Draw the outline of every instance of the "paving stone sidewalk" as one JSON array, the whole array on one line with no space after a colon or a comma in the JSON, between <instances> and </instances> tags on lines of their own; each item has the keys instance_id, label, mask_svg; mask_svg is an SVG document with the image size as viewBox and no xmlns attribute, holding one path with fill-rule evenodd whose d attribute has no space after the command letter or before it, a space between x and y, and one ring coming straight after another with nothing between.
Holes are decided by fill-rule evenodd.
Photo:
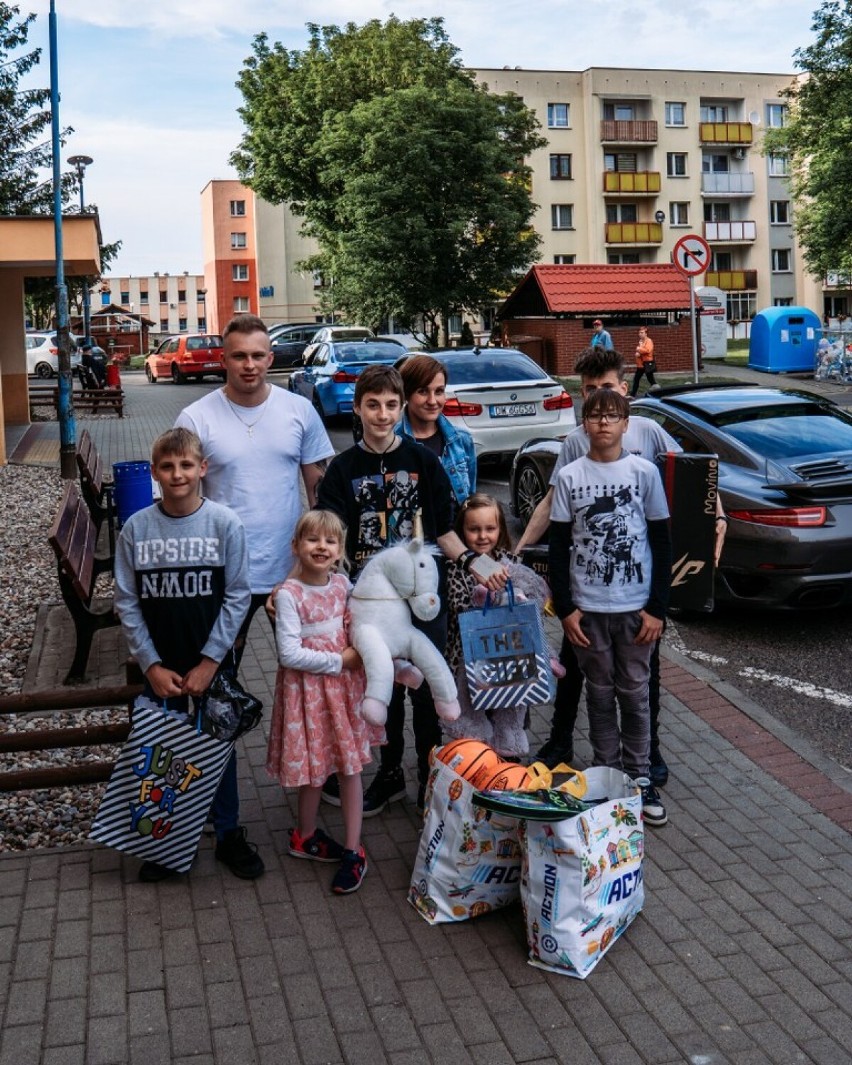
<instances>
[{"instance_id":1,"label":"paving stone sidewalk","mask_svg":"<svg viewBox=\"0 0 852 1065\"><path fill-rule=\"evenodd\" d=\"M243 818L268 865L258 882L239 882L215 862L210 838L205 838L191 874L156 886L137 883L138 861L95 846L0 855L0 1065L101 1065L143 1063L423 1065L503 1065L507 1063L759 1065L852 1063L852 797L847 774L788 735L745 696L666 648L662 720L672 776L664 794L671 822L646 834L646 909L585 982L529 967L521 916L517 907L461 924L431 927L405 902L419 834L412 759L408 759L409 800L364 823L370 870L360 893L342 898L329 894L330 868L287 857L286 834L295 817L295 795L283 792L265 773L265 726L244 738L240 756ZM270 707L275 667L272 635L263 617L255 620L244 664L244 680ZM340 810L321 808L326 829L340 831ZM531 743L547 734L546 714L534 714ZM578 743L579 762L591 754L584 732Z\"/></svg>"}]
</instances>

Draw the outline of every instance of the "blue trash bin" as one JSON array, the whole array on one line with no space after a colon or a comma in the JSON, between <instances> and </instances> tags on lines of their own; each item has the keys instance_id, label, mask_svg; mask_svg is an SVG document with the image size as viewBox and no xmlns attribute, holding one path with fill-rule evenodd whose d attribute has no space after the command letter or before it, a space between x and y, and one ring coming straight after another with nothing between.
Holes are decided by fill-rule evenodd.
<instances>
[{"instance_id":1,"label":"blue trash bin","mask_svg":"<svg viewBox=\"0 0 852 1065\"><path fill-rule=\"evenodd\" d=\"M153 495L150 463L146 461L127 461L113 464L114 498L118 527L122 526L133 513L153 503Z\"/></svg>"}]
</instances>

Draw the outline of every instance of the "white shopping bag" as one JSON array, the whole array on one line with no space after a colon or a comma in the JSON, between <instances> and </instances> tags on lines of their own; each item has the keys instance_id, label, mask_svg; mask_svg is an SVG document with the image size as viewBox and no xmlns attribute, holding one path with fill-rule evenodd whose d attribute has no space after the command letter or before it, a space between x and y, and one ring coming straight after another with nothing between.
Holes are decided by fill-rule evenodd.
<instances>
[{"instance_id":1,"label":"white shopping bag","mask_svg":"<svg viewBox=\"0 0 852 1065\"><path fill-rule=\"evenodd\" d=\"M583 801L600 803L579 815L555 822L521 821L519 835L522 851L521 897L525 916L530 965L584 979L644 907L643 865L644 835L640 789L624 772L604 767L592 767L583 774L587 787Z\"/></svg>"},{"instance_id":2,"label":"white shopping bag","mask_svg":"<svg viewBox=\"0 0 852 1065\"><path fill-rule=\"evenodd\" d=\"M517 821L472 805L474 786L448 765L436 760L431 770L427 792L427 810L407 899L430 924L465 920L514 903L519 898L520 858Z\"/></svg>"}]
</instances>

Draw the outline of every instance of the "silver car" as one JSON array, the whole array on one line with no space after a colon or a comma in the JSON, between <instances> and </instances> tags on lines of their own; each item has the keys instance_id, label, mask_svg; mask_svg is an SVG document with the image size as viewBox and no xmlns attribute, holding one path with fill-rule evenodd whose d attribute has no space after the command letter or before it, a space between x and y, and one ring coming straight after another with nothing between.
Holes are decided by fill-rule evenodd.
<instances>
[{"instance_id":1,"label":"silver car","mask_svg":"<svg viewBox=\"0 0 852 1065\"><path fill-rule=\"evenodd\" d=\"M46 379L57 376L59 371L57 337L55 332L28 332L25 339L26 351L27 374ZM71 370L79 368L81 356L77 347L80 337L70 333L71 357Z\"/></svg>"}]
</instances>

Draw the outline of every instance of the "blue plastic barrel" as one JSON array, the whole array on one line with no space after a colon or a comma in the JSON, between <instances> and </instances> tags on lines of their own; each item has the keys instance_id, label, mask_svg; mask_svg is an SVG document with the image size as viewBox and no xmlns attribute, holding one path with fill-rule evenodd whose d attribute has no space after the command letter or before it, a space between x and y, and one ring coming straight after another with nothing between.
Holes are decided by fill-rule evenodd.
<instances>
[{"instance_id":1,"label":"blue plastic barrel","mask_svg":"<svg viewBox=\"0 0 852 1065\"><path fill-rule=\"evenodd\" d=\"M150 463L146 461L126 461L113 464L114 498L118 525L122 526L133 513L153 503L153 495Z\"/></svg>"}]
</instances>

